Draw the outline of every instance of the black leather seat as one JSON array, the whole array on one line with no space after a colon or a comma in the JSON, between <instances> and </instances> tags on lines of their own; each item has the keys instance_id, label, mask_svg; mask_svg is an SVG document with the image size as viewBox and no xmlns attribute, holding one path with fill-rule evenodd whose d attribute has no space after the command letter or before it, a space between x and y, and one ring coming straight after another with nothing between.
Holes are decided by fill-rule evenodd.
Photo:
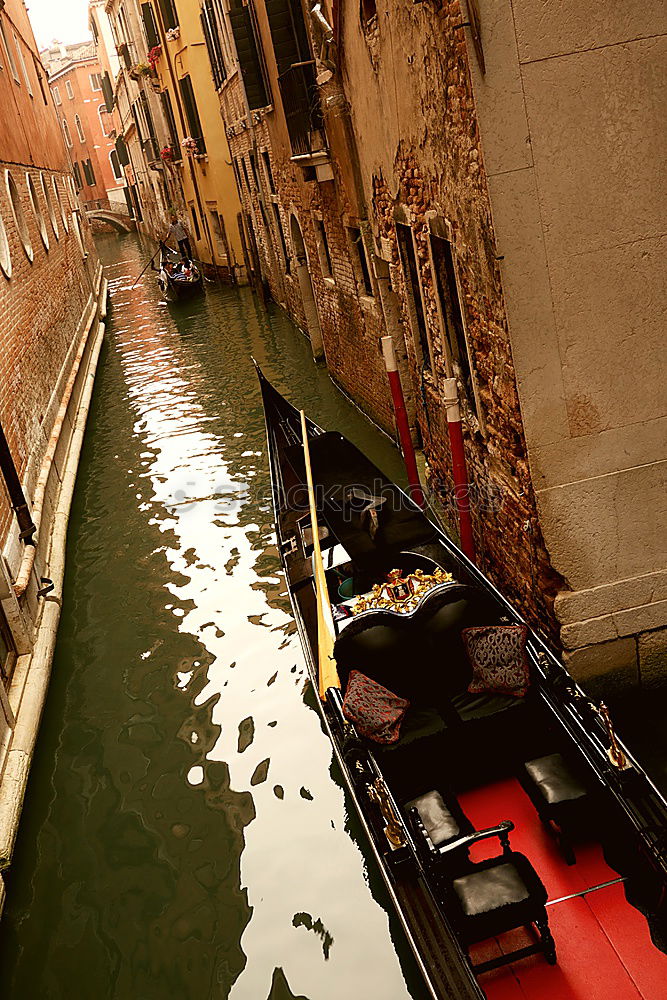
<instances>
[{"instance_id":1,"label":"black leather seat","mask_svg":"<svg viewBox=\"0 0 667 1000\"><path fill-rule=\"evenodd\" d=\"M407 802L404 807L410 817L414 809L419 817L418 832L427 834L431 845L436 848L442 846L463 835L472 833L474 828L453 796L448 795L444 796L440 790L433 789Z\"/></svg>"},{"instance_id":2,"label":"black leather seat","mask_svg":"<svg viewBox=\"0 0 667 1000\"><path fill-rule=\"evenodd\" d=\"M504 821L496 827L456 839L433 851L442 864L440 884L443 892L443 903L462 944L467 950L472 944L517 928L535 926L539 933L539 941L502 954L495 958L473 966L478 973L542 951L550 965L556 962L555 944L549 928L546 909L547 891L528 858L510 849L509 834L514 824ZM499 856L476 863L470 861L467 852L472 843L498 836L503 850Z\"/></svg>"},{"instance_id":3,"label":"black leather seat","mask_svg":"<svg viewBox=\"0 0 667 1000\"><path fill-rule=\"evenodd\" d=\"M590 797L588 789L577 772L560 753L553 753L526 762L523 767L522 785L533 802L543 823L555 837L567 863L573 865L576 860L570 837L572 831L585 825L590 813Z\"/></svg>"}]
</instances>

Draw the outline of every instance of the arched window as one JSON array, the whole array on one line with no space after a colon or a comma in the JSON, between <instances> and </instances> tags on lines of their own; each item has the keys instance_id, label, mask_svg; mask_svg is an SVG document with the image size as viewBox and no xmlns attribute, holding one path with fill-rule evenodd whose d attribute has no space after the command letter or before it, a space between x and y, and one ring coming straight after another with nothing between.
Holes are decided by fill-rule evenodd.
<instances>
[{"instance_id":1,"label":"arched window","mask_svg":"<svg viewBox=\"0 0 667 1000\"><path fill-rule=\"evenodd\" d=\"M34 258L34 254L27 224L21 203L18 189L9 170L5 170L5 180L15 224L27 257L32 262Z\"/></svg>"},{"instance_id":2,"label":"arched window","mask_svg":"<svg viewBox=\"0 0 667 1000\"><path fill-rule=\"evenodd\" d=\"M123 179L123 171L119 159L117 151L114 148L109 155L110 161L114 176L119 181Z\"/></svg>"},{"instance_id":3,"label":"arched window","mask_svg":"<svg viewBox=\"0 0 667 1000\"><path fill-rule=\"evenodd\" d=\"M33 212L42 241L46 250L49 251L49 243L48 234L45 221L38 199L33 180L30 174L26 172L26 180L29 198Z\"/></svg>"},{"instance_id":4,"label":"arched window","mask_svg":"<svg viewBox=\"0 0 667 1000\"><path fill-rule=\"evenodd\" d=\"M12 271L10 250L9 243L2 217L0 215L0 269L8 280L11 277Z\"/></svg>"},{"instance_id":5,"label":"arched window","mask_svg":"<svg viewBox=\"0 0 667 1000\"><path fill-rule=\"evenodd\" d=\"M71 138L69 127L66 119L63 118L62 123L63 130L67 146L71 148L73 144Z\"/></svg>"},{"instance_id":6,"label":"arched window","mask_svg":"<svg viewBox=\"0 0 667 1000\"><path fill-rule=\"evenodd\" d=\"M57 182L56 177L52 176L52 185L55 197L60 213L61 219L65 233L69 233L69 225L67 215L63 207Z\"/></svg>"},{"instance_id":7,"label":"arched window","mask_svg":"<svg viewBox=\"0 0 667 1000\"><path fill-rule=\"evenodd\" d=\"M108 136L112 130L112 124L108 117L109 113L105 104L100 104L98 107L98 114L103 135Z\"/></svg>"},{"instance_id":8,"label":"arched window","mask_svg":"<svg viewBox=\"0 0 667 1000\"><path fill-rule=\"evenodd\" d=\"M75 116L75 125L78 135L80 142L85 142L85 136L80 118L77 113Z\"/></svg>"},{"instance_id":9,"label":"arched window","mask_svg":"<svg viewBox=\"0 0 667 1000\"><path fill-rule=\"evenodd\" d=\"M59 239L59 230L57 217L47 179L43 173L40 174L40 179L42 191L47 208L50 221L53 232L57 240ZM55 182L55 177L51 179Z\"/></svg>"}]
</instances>

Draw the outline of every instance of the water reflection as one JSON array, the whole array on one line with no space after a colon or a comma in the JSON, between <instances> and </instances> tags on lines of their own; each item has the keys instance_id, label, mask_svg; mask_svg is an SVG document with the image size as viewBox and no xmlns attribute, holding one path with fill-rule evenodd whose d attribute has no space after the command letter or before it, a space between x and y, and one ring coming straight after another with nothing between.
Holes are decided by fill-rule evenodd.
<instances>
[{"instance_id":1,"label":"water reflection","mask_svg":"<svg viewBox=\"0 0 667 1000\"><path fill-rule=\"evenodd\" d=\"M381 997L396 1000L409 996L371 868L368 872L342 792L331 773L331 747L320 729L288 605L273 536L261 402L250 358L252 352L290 396L320 419L349 433L389 471L396 474L396 453L347 406L310 360L308 345L281 314L259 315L250 294L217 289L176 312L161 304L150 283L130 288L143 263L136 241L100 240L113 297L113 310L82 462L69 542L67 587L53 681L12 875L0 957L7 996L54 998L80 996L156 1000L168 997L264 1000Z\"/></svg>"}]
</instances>

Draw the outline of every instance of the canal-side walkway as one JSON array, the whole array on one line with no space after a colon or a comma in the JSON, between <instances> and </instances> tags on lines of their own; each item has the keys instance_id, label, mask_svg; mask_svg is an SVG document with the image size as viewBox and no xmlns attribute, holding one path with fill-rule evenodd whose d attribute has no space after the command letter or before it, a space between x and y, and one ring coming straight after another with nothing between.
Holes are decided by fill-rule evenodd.
<instances>
[{"instance_id":1,"label":"canal-side walkway","mask_svg":"<svg viewBox=\"0 0 667 1000\"><path fill-rule=\"evenodd\" d=\"M266 317L247 290L210 289L206 297L176 309L161 303L151 278L131 289L145 259L135 236L99 239L111 293L111 309L70 522L63 610L50 689L18 840L0 939L0 993L6 1000L112 1000L209 1000L261 1000L422 997L403 940L383 907L382 890L332 767L331 748L321 729L289 609L274 542L261 404L250 355L254 355L281 389L323 423L343 429L393 477L401 474L396 451L341 397L324 372L314 367L308 344L278 310Z\"/></svg>"}]
</instances>

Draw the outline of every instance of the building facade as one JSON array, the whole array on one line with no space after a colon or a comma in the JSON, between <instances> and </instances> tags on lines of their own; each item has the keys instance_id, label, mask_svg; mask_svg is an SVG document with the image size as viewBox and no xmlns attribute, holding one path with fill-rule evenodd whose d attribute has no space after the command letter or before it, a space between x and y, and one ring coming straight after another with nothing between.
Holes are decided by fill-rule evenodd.
<instances>
[{"instance_id":1,"label":"building facade","mask_svg":"<svg viewBox=\"0 0 667 1000\"><path fill-rule=\"evenodd\" d=\"M311 340L314 355L325 362L334 380L383 428L393 433L393 416L378 338L390 335L396 347L411 425L425 453L429 484L453 533L457 523L447 406L456 379L477 561L507 595L564 648L572 671L593 686L601 673L609 684L646 684L664 675L666 610L664 587L665 545L657 521L664 504L664 394L660 394L659 299L640 290L665 287L656 242L664 220L663 187L656 173L664 140L659 111L661 34L649 42L648 14L606 19L578 37L584 13L553 14L541 35L537 4L527 3L513 19L509 3L481 14L477 2L403 5L394 1L310 5L296 0L213 1L207 6L221 62L220 104L242 202L242 220L251 268ZM641 404L623 401L622 384L632 359L643 386ZM623 87L642 97L621 113ZM603 86L605 60L614 68L614 83ZM613 211L605 212L606 192L613 193Z\"/></svg>"},{"instance_id":2,"label":"building facade","mask_svg":"<svg viewBox=\"0 0 667 1000\"><path fill-rule=\"evenodd\" d=\"M101 343L105 288L86 216L76 192L61 129L26 11L21 0L7 0L0 10L0 226L0 572L0 869L10 863L27 776L47 684L60 607L67 517L94 370Z\"/></svg>"},{"instance_id":3,"label":"building facade","mask_svg":"<svg viewBox=\"0 0 667 1000\"><path fill-rule=\"evenodd\" d=\"M102 71L92 42L81 45L55 47L41 51L40 56L49 76L49 84L71 160L73 176L81 201L86 209L109 207L111 202L117 202L119 183L115 162L111 159L116 147L112 138L114 127L112 115L105 102L102 90Z\"/></svg>"}]
</instances>

